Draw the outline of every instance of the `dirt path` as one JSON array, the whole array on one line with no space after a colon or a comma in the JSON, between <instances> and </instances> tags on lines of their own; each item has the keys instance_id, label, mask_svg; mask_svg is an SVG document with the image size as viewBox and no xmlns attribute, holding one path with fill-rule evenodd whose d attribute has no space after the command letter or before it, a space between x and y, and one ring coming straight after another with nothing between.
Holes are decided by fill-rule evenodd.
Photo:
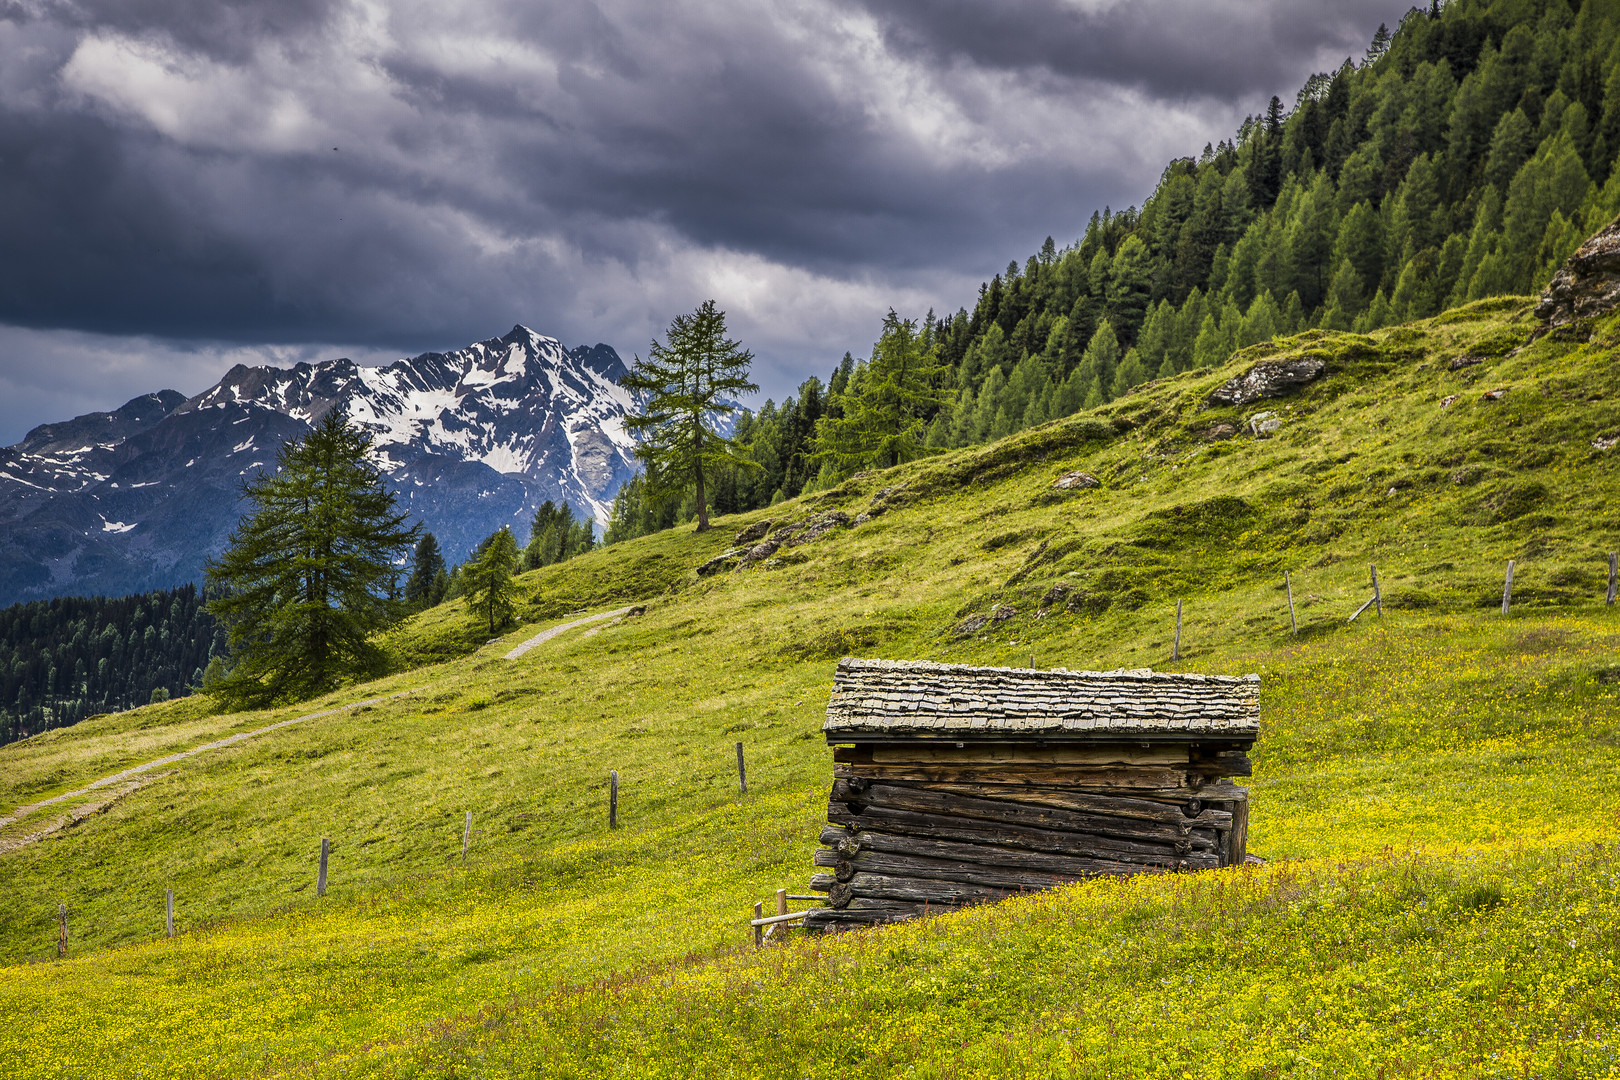
<instances>
[{"instance_id":1,"label":"dirt path","mask_svg":"<svg viewBox=\"0 0 1620 1080\"><path fill-rule=\"evenodd\" d=\"M585 624L628 614L633 609L629 606L587 617L553 627L525 641L504 655L506 660L518 659L531 649L568 630Z\"/></svg>"},{"instance_id":2,"label":"dirt path","mask_svg":"<svg viewBox=\"0 0 1620 1080\"><path fill-rule=\"evenodd\" d=\"M47 806L88 795L104 787L129 781L153 769L176 762L203 752L223 748L253 737L306 721L389 700L417 692L418 687L393 694L373 698L280 721L262 728L240 733L120 771L92 782L83 788L19 807L8 816L0 817L0 828L6 827Z\"/></svg>"}]
</instances>

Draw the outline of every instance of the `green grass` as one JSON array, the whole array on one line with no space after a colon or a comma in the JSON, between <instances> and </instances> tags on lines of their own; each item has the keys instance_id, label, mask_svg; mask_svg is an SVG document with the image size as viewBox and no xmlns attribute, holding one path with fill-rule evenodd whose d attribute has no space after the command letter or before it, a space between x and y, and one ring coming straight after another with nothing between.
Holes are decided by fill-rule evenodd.
<instances>
[{"instance_id":1,"label":"green grass","mask_svg":"<svg viewBox=\"0 0 1620 1080\"><path fill-rule=\"evenodd\" d=\"M1528 338L1521 302L1490 302L1369 337L1310 334L1148 387L1106 409L730 520L706 536L676 529L524 576L526 624L492 645L456 603L422 614L390 641L411 670L333 696L332 704L410 691L190 758L85 819L0 858L1 1060L24 1062L19 1075L521 1075L978 1076L1044 1070L1082 1075L1410 1075L1609 1075L1614 1067L1615 864L1606 847L1620 825L1620 625L1602 602L1605 552L1620 545L1615 465L1591 440L1620 428L1613 321L1585 341ZM844 653L1080 668L1167 667L1176 599L1185 602L1182 669L1263 675L1250 848L1275 860L1269 869L1087 885L960 916L752 954L743 948L748 906L778 887L804 890L831 772L819 727L835 659ZM0 813L134 764L323 706L215 717L191 699L105 717L0 749ZM867 509L877 491L905 485L880 517L789 551L773 566L699 580L693 572L748 521ZM1242 410L1202 408L1211 388L1274 350L1322 355L1330 373L1295 397ZM636 601L646 616L572 630L511 663L500 655L538 628ZM1267 408L1287 418L1276 438L1207 442L1202 433ZM1367 596L1368 563L1378 564L1387 612L1344 621ZM1096 491L1053 493L1052 479L1080 467L1106 482ZM331 893L311 896L320 837L333 840ZM71 959L51 962L60 902L72 909ZM1019 613L960 639L954 627L1001 604ZM1 842L59 818L69 802L0 828ZM605 828L608 770L621 772L621 829ZM1506 559L1516 559L1514 614L1496 612ZM179 937L161 940L163 889L176 890ZM1291 570L1302 634L1290 637L1282 570ZM737 793L733 742L748 751L750 792ZM466 863L459 858L465 810L477 831ZM1041 601L1063 584L1074 609ZM1458 355L1490 357L1451 372Z\"/></svg>"}]
</instances>

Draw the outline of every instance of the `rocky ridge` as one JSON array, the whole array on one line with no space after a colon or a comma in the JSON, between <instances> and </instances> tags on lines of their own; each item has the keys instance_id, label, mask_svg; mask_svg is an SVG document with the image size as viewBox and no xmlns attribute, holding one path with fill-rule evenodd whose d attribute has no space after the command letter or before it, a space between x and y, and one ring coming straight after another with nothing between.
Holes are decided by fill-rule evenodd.
<instances>
[{"instance_id":1,"label":"rocky ridge","mask_svg":"<svg viewBox=\"0 0 1620 1080\"><path fill-rule=\"evenodd\" d=\"M510 333L449 353L427 353L382 367L362 367L347 358L286 368L237 365L210 388L189 399L172 389L141 396L118 408L36 428L15 446L0 449L0 604L61 595L143 591L198 580L205 559L221 551L242 510L238 497L241 480L273 462L281 443L301 435L333 408L342 408L373 433L377 464L414 518L436 534L448 557L459 560L483 537L505 524L524 536L534 509L544 500L569 501L579 512L605 523L613 496L634 471L634 441L622 422L636 402L618 383L626 368L608 345L565 349L557 340L517 325Z\"/></svg>"}]
</instances>

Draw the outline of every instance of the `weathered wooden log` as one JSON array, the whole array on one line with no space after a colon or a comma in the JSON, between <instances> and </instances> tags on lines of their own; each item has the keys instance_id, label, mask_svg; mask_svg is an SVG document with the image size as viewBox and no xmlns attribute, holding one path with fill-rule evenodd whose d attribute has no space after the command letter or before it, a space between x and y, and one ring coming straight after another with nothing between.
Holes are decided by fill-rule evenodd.
<instances>
[{"instance_id":1,"label":"weathered wooden log","mask_svg":"<svg viewBox=\"0 0 1620 1080\"><path fill-rule=\"evenodd\" d=\"M1186 765L1180 768L1123 766L1096 768L1083 766L907 764L872 763L854 764L834 764L833 773L838 778L865 775L891 780L915 780L939 782L995 782L1040 785L1073 785L1104 790L1127 789L1183 789L1192 785ZM1195 779L1203 780L1202 774L1192 774Z\"/></svg>"},{"instance_id":2,"label":"weathered wooden log","mask_svg":"<svg viewBox=\"0 0 1620 1080\"><path fill-rule=\"evenodd\" d=\"M875 832L856 833L840 850L831 850L834 860L824 863L822 853L831 849L818 849L816 865L837 867L839 863L853 861L858 864L865 853L872 852L955 860L973 864L1081 877L1097 873L1099 864L1137 869L1141 860L1120 859L1105 853L1063 854ZM1180 869L1206 869L1220 866L1219 856L1212 850L1180 852L1166 848L1159 856L1165 866Z\"/></svg>"},{"instance_id":3,"label":"weathered wooden log","mask_svg":"<svg viewBox=\"0 0 1620 1080\"><path fill-rule=\"evenodd\" d=\"M1189 747L1185 745L1098 744L1038 744L1026 742L980 743L929 742L920 740L910 740L900 744L873 745L866 757L851 760L899 764L985 764L1002 765L1185 766L1189 761Z\"/></svg>"},{"instance_id":4,"label":"weathered wooden log","mask_svg":"<svg viewBox=\"0 0 1620 1080\"><path fill-rule=\"evenodd\" d=\"M1195 756L1191 764L1191 771L1210 777L1252 776L1252 761L1243 750L1222 750L1205 755Z\"/></svg>"},{"instance_id":5,"label":"weathered wooden log","mask_svg":"<svg viewBox=\"0 0 1620 1080\"><path fill-rule=\"evenodd\" d=\"M841 844L851 835L850 830L829 824L822 828L818 838L819 842L825 846L836 848Z\"/></svg>"},{"instance_id":6,"label":"weathered wooden log","mask_svg":"<svg viewBox=\"0 0 1620 1080\"><path fill-rule=\"evenodd\" d=\"M871 806L993 821L1032 827L1174 842L1187 837L1192 826L1186 817L1177 823L1166 823L1080 812L1005 800L994 800L889 784L873 784L859 791L848 781L835 781L832 799L863 807Z\"/></svg>"},{"instance_id":7,"label":"weathered wooden log","mask_svg":"<svg viewBox=\"0 0 1620 1080\"><path fill-rule=\"evenodd\" d=\"M830 824L852 830L860 827L859 816L851 809L847 803L836 801L829 801L827 819Z\"/></svg>"},{"instance_id":8,"label":"weathered wooden log","mask_svg":"<svg viewBox=\"0 0 1620 1080\"><path fill-rule=\"evenodd\" d=\"M1203 828L1190 829L1186 837L1169 842L1153 837L1130 837L1045 829L945 815L928 814L868 806L858 815L845 804L830 804L829 817L839 816L839 823L861 830L874 830L893 834L1022 848L1059 854L1089 855L1098 854L1126 861L1154 862L1184 852L1215 851L1217 832Z\"/></svg>"},{"instance_id":9,"label":"weathered wooden log","mask_svg":"<svg viewBox=\"0 0 1620 1080\"><path fill-rule=\"evenodd\" d=\"M834 908L846 908L852 899L861 898L902 901L919 904L943 904L961 905L996 901L1028 890L989 887L956 882L858 872L849 883L836 883L828 893Z\"/></svg>"},{"instance_id":10,"label":"weathered wooden log","mask_svg":"<svg viewBox=\"0 0 1620 1080\"><path fill-rule=\"evenodd\" d=\"M1135 818L1177 825L1186 822L1215 828L1230 827L1230 813L1209 808L1190 817L1182 809L1193 796L1175 803L1111 795L1098 795L1061 789L1027 788L1010 791L994 785L974 784L932 784L912 782L898 785L973 797L1040 805L1119 817Z\"/></svg>"},{"instance_id":11,"label":"weathered wooden log","mask_svg":"<svg viewBox=\"0 0 1620 1080\"><path fill-rule=\"evenodd\" d=\"M810 878L809 887L811 891L826 893L837 883L832 874L815 874Z\"/></svg>"},{"instance_id":12,"label":"weathered wooden log","mask_svg":"<svg viewBox=\"0 0 1620 1080\"><path fill-rule=\"evenodd\" d=\"M840 883L848 883L864 873L962 883L968 885L1017 890L1037 891L1097 876L1119 876L1148 872L1168 872L1182 868L1174 865L1155 867L1139 863L1127 863L1096 859L1073 859L1071 867L1062 872L1036 871L995 866L986 863L864 850L852 858L841 858L836 863L835 876Z\"/></svg>"},{"instance_id":13,"label":"weathered wooden log","mask_svg":"<svg viewBox=\"0 0 1620 1080\"><path fill-rule=\"evenodd\" d=\"M848 907L842 909L830 908L817 909L807 912L803 923L807 930L826 930L856 927L911 920L929 914L938 914L956 910L955 905L940 904L926 905L858 898L851 900Z\"/></svg>"}]
</instances>

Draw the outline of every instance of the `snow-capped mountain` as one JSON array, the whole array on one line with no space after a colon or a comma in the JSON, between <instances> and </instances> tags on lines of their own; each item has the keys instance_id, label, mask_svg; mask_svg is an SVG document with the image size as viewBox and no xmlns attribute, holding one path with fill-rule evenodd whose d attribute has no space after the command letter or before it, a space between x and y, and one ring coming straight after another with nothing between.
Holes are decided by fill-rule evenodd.
<instances>
[{"instance_id":1,"label":"snow-capped mountain","mask_svg":"<svg viewBox=\"0 0 1620 1080\"><path fill-rule=\"evenodd\" d=\"M404 504L438 538L449 559L460 560L484 536L506 523L523 539L533 510L547 498L605 523L612 498L634 471L634 442L622 422L636 402L618 383L626 368L606 344L567 350L557 341L518 325L511 333L448 354L428 353L383 367L362 367L347 359L284 368L236 366L207 391L189 399L171 389L136 398L119 409L34 428L21 442L0 451L0 604L67 594L119 594L199 580L204 559L220 552L245 507L238 500L240 481L261 467L272 466L281 443L302 434L335 406L372 431L377 462Z\"/></svg>"}]
</instances>

